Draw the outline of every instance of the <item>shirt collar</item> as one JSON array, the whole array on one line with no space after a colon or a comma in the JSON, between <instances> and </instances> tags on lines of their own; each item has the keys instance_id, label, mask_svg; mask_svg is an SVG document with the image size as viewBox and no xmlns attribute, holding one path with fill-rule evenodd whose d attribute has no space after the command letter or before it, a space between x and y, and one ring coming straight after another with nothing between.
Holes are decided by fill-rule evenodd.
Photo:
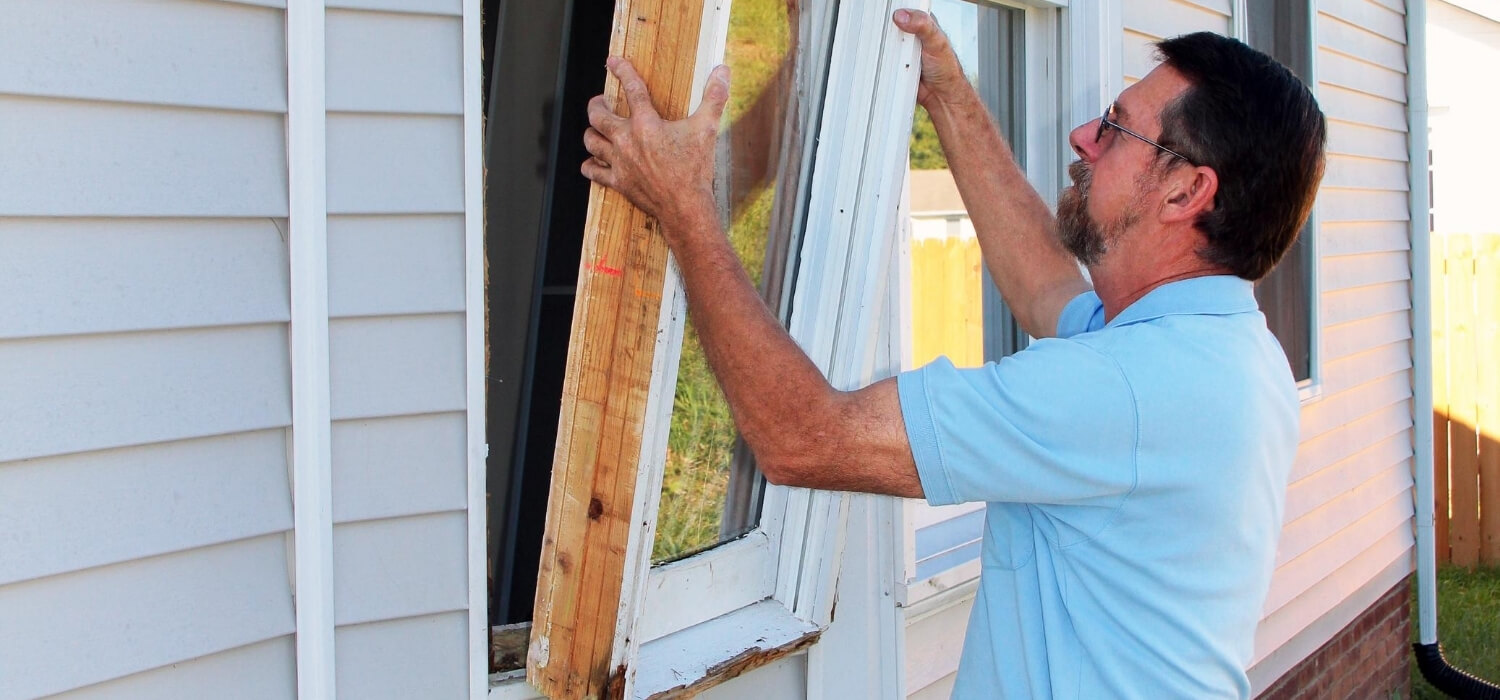
<instances>
[{"instance_id":1,"label":"shirt collar","mask_svg":"<svg viewBox=\"0 0 1500 700\"><path fill-rule=\"evenodd\" d=\"M1259 308L1254 293L1253 283L1235 276L1223 275L1197 277L1165 284L1154 289L1125 309L1106 326L1113 327L1175 315L1225 315L1255 311Z\"/></svg>"}]
</instances>

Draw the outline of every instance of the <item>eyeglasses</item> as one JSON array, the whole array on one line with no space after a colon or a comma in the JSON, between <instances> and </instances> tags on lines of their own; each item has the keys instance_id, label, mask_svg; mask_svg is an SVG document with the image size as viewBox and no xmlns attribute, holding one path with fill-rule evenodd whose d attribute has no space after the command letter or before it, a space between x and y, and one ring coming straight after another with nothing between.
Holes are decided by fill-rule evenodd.
<instances>
[{"instance_id":1,"label":"eyeglasses","mask_svg":"<svg viewBox=\"0 0 1500 700\"><path fill-rule=\"evenodd\" d=\"M1193 160L1121 125L1112 118L1116 112L1116 103L1111 103L1100 118L1100 122L1096 136L1096 143L1102 140L1107 128L1112 128L1131 136L1164 152L1181 159L1191 165L1197 165Z\"/></svg>"}]
</instances>

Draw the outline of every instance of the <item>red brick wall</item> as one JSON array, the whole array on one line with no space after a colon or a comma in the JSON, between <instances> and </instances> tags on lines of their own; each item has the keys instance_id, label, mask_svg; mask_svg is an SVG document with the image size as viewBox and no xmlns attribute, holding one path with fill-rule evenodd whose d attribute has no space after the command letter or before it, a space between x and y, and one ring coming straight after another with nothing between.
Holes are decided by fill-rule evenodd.
<instances>
[{"instance_id":1,"label":"red brick wall","mask_svg":"<svg viewBox=\"0 0 1500 700\"><path fill-rule=\"evenodd\" d=\"M1410 697L1410 584L1404 579L1324 645L1267 689L1260 697L1277 700L1293 700Z\"/></svg>"}]
</instances>

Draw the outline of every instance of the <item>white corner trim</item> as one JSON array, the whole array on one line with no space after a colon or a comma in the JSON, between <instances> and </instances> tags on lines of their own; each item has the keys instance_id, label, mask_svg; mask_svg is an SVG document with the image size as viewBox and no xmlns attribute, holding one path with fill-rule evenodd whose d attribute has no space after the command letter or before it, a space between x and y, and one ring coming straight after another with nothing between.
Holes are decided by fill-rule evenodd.
<instances>
[{"instance_id":1,"label":"white corner trim","mask_svg":"<svg viewBox=\"0 0 1500 700\"><path fill-rule=\"evenodd\" d=\"M310 699L335 698L334 613L332 572L331 435L327 254L325 62L325 10L323 0L290 0L287 9L288 91L287 131L289 184L290 340L293 424L292 436L295 567L294 582L298 698Z\"/></svg>"},{"instance_id":2,"label":"white corner trim","mask_svg":"<svg viewBox=\"0 0 1500 700\"><path fill-rule=\"evenodd\" d=\"M469 671L470 698L480 700L488 696L489 649L487 544L486 471L485 328L482 105L481 6L480 0L463 0L463 114L465 321L465 361L467 489L467 560Z\"/></svg>"}]
</instances>

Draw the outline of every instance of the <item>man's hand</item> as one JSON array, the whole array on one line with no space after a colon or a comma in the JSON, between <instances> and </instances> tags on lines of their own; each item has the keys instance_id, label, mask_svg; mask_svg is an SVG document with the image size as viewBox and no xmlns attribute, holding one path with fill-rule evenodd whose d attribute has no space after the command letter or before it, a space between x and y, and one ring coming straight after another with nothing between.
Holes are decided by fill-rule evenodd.
<instances>
[{"instance_id":1,"label":"man's hand","mask_svg":"<svg viewBox=\"0 0 1500 700\"><path fill-rule=\"evenodd\" d=\"M917 96L918 104L931 111L972 91L955 52L948 39L931 14L921 11L902 9L893 14L893 21L900 30L916 35L921 45L921 74Z\"/></svg>"},{"instance_id":2,"label":"man's hand","mask_svg":"<svg viewBox=\"0 0 1500 700\"><path fill-rule=\"evenodd\" d=\"M715 145L719 124L728 97L729 70L719 65L710 76L701 104L695 113L680 121L665 121L654 108L646 85L627 59L612 56L606 64L618 80L629 110L629 117L618 116L606 105L603 95L594 97L588 104L589 127L584 134L584 143L592 157L581 165L581 173L592 181L617 190L638 207L659 220L667 236L690 233L695 229L687 222L716 218L713 192Z\"/></svg>"}]
</instances>

